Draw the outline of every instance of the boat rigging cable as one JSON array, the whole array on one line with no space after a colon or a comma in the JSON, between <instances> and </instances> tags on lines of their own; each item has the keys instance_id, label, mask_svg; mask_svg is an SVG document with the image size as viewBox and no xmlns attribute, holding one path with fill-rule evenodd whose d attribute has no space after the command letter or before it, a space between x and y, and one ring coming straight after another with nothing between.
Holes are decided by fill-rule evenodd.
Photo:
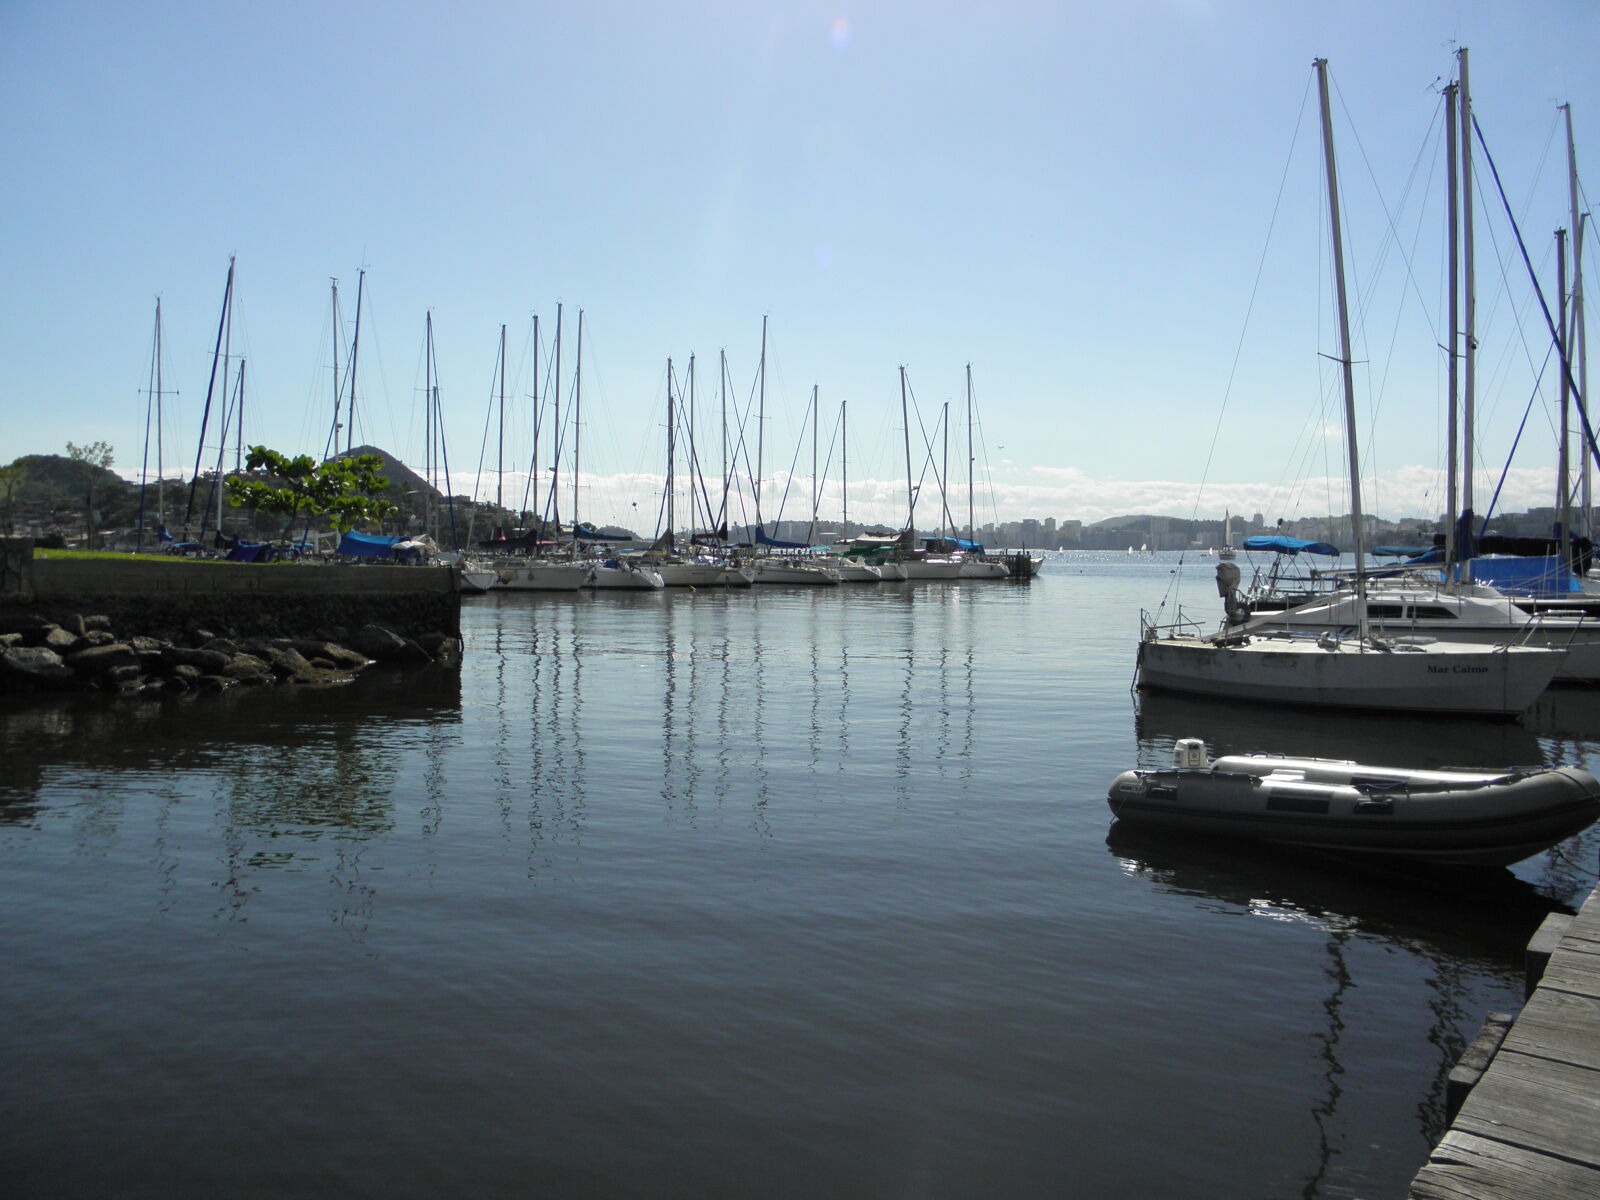
<instances>
[{"instance_id":1,"label":"boat rigging cable","mask_svg":"<svg viewBox=\"0 0 1600 1200\"><path fill-rule=\"evenodd\" d=\"M1292 161L1304 120L1311 88L1311 81L1308 77L1273 208L1254 277L1244 320L1234 352L1221 405L1202 469L1200 482L1191 512L1191 520L1195 519L1200 506L1238 370L1251 320L1260 291L1267 256L1282 208ZM1180 553L1179 561L1169 580L1169 585L1156 610L1158 616L1175 597L1175 593L1181 582L1183 567L1188 553L1184 551Z\"/></svg>"}]
</instances>

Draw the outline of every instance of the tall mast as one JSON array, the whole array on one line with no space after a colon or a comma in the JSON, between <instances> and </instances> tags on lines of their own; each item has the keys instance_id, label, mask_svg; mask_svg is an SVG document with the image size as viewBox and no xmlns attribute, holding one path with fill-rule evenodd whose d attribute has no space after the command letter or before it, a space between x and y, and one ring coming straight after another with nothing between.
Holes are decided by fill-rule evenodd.
<instances>
[{"instance_id":1,"label":"tall mast","mask_svg":"<svg viewBox=\"0 0 1600 1200\"><path fill-rule=\"evenodd\" d=\"M667 386L666 409L667 437L667 456L665 488L665 533L669 551L675 547L674 533L675 515L674 511L675 467L675 409L673 389L673 360L669 357L667 361Z\"/></svg>"},{"instance_id":2,"label":"tall mast","mask_svg":"<svg viewBox=\"0 0 1600 1200\"><path fill-rule=\"evenodd\" d=\"M818 385L814 384L811 407L811 416L813 435L813 447L811 481L812 498L811 515L807 541L809 545L815 543L817 518L820 495L818 483L818 469L819 411L818 404L819 392Z\"/></svg>"},{"instance_id":3,"label":"tall mast","mask_svg":"<svg viewBox=\"0 0 1600 1200\"><path fill-rule=\"evenodd\" d=\"M940 485L941 509L941 537L948 528L953 537L954 525L950 512L948 502L949 404L947 400L943 405L942 418L942 459Z\"/></svg>"},{"instance_id":4,"label":"tall mast","mask_svg":"<svg viewBox=\"0 0 1600 1200\"><path fill-rule=\"evenodd\" d=\"M1343 386L1355 563L1359 636L1365 643L1367 635L1364 523L1362 510L1351 348L1349 335L1348 310L1335 155L1325 58L1315 61L1318 79L1338 318L1339 356Z\"/></svg>"},{"instance_id":5,"label":"tall mast","mask_svg":"<svg viewBox=\"0 0 1600 1200\"><path fill-rule=\"evenodd\" d=\"M222 533L223 507L223 489L229 406L229 366L231 358L231 334L232 310L230 285L230 299L225 318L222 366L222 384L221 395L223 403L222 423L218 438L218 454L215 480L216 502L216 533Z\"/></svg>"},{"instance_id":6,"label":"tall mast","mask_svg":"<svg viewBox=\"0 0 1600 1200\"><path fill-rule=\"evenodd\" d=\"M216 394L216 377L219 364L222 360L224 331L227 325L233 290L235 267L235 258L230 256L223 302L214 350L213 359L204 406L195 462L183 525L186 538L189 530L204 451L204 443L213 399ZM204 509L202 519L202 534L204 529Z\"/></svg>"},{"instance_id":7,"label":"tall mast","mask_svg":"<svg viewBox=\"0 0 1600 1200\"><path fill-rule=\"evenodd\" d=\"M1568 154L1571 245L1571 282L1570 335L1567 346L1568 354L1577 361L1577 383L1580 395L1589 396L1586 367L1586 332L1584 308L1582 256L1588 214L1580 212L1575 144L1573 132L1571 105L1560 106L1565 116ZM1593 537L1593 513L1592 486L1589 455L1585 453L1580 455L1583 463L1581 500L1584 536Z\"/></svg>"},{"instance_id":8,"label":"tall mast","mask_svg":"<svg viewBox=\"0 0 1600 1200\"><path fill-rule=\"evenodd\" d=\"M966 365L967 440L968 490L968 506L967 539L975 542L973 472L974 461L973 448L972 381L971 362Z\"/></svg>"},{"instance_id":9,"label":"tall mast","mask_svg":"<svg viewBox=\"0 0 1600 1200\"><path fill-rule=\"evenodd\" d=\"M161 302L159 295L156 300L155 333L155 389L157 466L158 488L157 494L158 524L165 527L164 489L162 485L164 474L164 438L162 336Z\"/></svg>"},{"instance_id":10,"label":"tall mast","mask_svg":"<svg viewBox=\"0 0 1600 1200\"><path fill-rule=\"evenodd\" d=\"M695 512L697 497L696 482L701 479L695 436L696 356L692 352L687 367L688 387L686 425L690 450L686 459L690 470L689 494L691 501L690 531L692 535L697 519Z\"/></svg>"},{"instance_id":11,"label":"tall mast","mask_svg":"<svg viewBox=\"0 0 1600 1200\"><path fill-rule=\"evenodd\" d=\"M424 389L425 417L425 481L430 489L437 490L437 434L435 429L436 399L433 383L433 348L431 310L425 313L425 366ZM434 504L431 492L424 492L424 530L431 534L435 533L433 526Z\"/></svg>"},{"instance_id":12,"label":"tall mast","mask_svg":"<svg viewBox=\"0 0 1600 1200\"><path fill-rule=\"evenodd\" d=\"M1453 576L1456 557L1457 524L1459 512L1458 440L1459 386L1460 355L1458 351L1460 286L1458 138L1457 134L1458 84L1452 83L1445 88L1448 192L1448 313L1447 354L1448 402L1447 425L1447 471L1445 549L1446 570Z\"/></svg>"},{"instance_id":13,"label":"tall mast","mask_svg":"<svg viewBox=\"0 0 1600 1200\"><path fill-rule=\"evenodd\" d=\"M552 457L550 501L545 515L556 522L556 537L559 537L559 507L557 496L559 469L559 458L562 435L561 416L561 360L563 337L563 305L558 302L557 311L557 326L553 361L554 373L554 383L551 390L553 431L552 436Z\"/></svg>"},{"instance_id":14,"label":"tall mast","mask_svg":"<svg viewBox=\"0 0 1600 1200\"><path fill-rule=\"evenodd\" d=\"M365 270L361 269L358 274L358 286L357 305L349 366L348 415L346 446L347 453L353 449L353 441L356 418L356 392L359 340L363 299Z\"/></svg>"},{"instance_id":15,"label":"tall mast","mask_svg":"<svg viewBox=\"0 0 1600 1200\"><path fill-rule=\"evenodd\" d=\"M841 401L840 412L841 446L841 466L842 482L841 486L842 508L842 536L850 537L848 515L848 451L847 414L846 401Z\"/></svg>"},{"instance_id":16,"label":"tall mast","mask_svg":"<svg viewBox=\"0 0 1600 1200\"><path fill-rule=\"evenodd\" d=\"M502 324L499 342L498 369L499 384L498 401L497 473L496 508L503 510L503 471L505 420L506 331L506 325Z\"/></svg>"},{"instance_id":17,"label":"tall mast","mask_svg":"<svg viewBox=\"0 0 1600 1200\"><path fill-rule=\"evenodd\" d=\"M343 426L342 408L343 382L340 374L338 357L341 332L338 295L338 279L331 276L331 323L333 394L333 419L331 436L325 453L332 457L339 453L340 435Z\"/></svg>"},{"instance_id":18,"label":"tall mast","mask_svg":"<svg viewBox=\"0 0 1600 1200\"><path fill-rule=\"evenodd\" d=\"M1462 509L1464 514L1471 514L1474 506L1476 357L1477 353L1474 239L1474 216L1472 150L1473 122L1469 82L1468 50L1464 47L1458 50L1461 160L1460 165L1462 179L1460 199L1462 209L1464 313L1465 322L1462 421ZM1464 578L1471 579L1472 567L1470 557L1464 567Z\"/></svg>"},{"instance_id":19,"label":"tall mast","mask_svg":"<svg viewBox=\"0 0 1600 1200\"><path fill-rule=\"evenodd\" d=\"M540 335L539 317L536 313L533 318L532 341L532 390L531 394L532 418L532 446L530 484L530 490L534 505L540 507L539 472L539 439L541 423L541 415L538 390ZM539 537L542 537L542 519Z\"/></svg>"},{"instance_id":20,"label":"tall mast","mask_svg":"<svg viewBox=\"0 0 1600 1200\"><path fill-rule=\"evenodd\" d=\"M719 351L719 385L721 420L722 494L718 520L721 531L719 535L726 542L728 518L728 502L730 490L729 449L727 422L727 376L726 353L724 348Z\"/></svg>"},{"instance_id":21,"label":"tall mast","mask_svg":"<svg viewBox=\"0 0 1600 1200\"><path fill-rule=\"evenodd\" d=\"M907 529L914 531L915 527L914 518L915 494L911 465L907 395L906 371L903 365L899 368L902 409L902 420L904 436L905 460L907 478L908 512Z\"/></svg>"},{"instance_id":22,"label":"tall mast","mask_svg":"<svg viewBox=\"0 0 1600 1200\"><path fill-rule=\"evenodd\" d=\"M573 549L576 553L578 535L581 433L581 382L584 312L580 307L578 322L576 353L574 401L572 421L573 425L573 505L571 517Z\"/></svg>"},{"instance_id":23,"label":"tall mast","mask_svg":"<svg viewBox=\"0 0 1600 1200\"><path fill-rule=\"evenodd\" d=\"M153 425L157 455L157 493L158 527L165 529L162 426L163 421L162 398L164 394L162 380L162 331L161 300L159 295L156 299L150 379L147 391L147 408L141 479L140 515L138 529L138 547L142 552L145 528L145 512L148 487L148 464L151 436Z\"/></svg>"},{"instance_id":24,"label":"tall mast","mask_svg":"<svg viewBox=\"0 0 1600 1200\"><path fill-rule=\"evenodd\" d=\"M764 473L765 371L768 317L763 315L761 350L759 370L759 397L757 434L758 438L758 453L756 479L754 485L754 505L758 528L764 533L765 527L761 506L762 478Z\"/></svg>"},{"instance_id":25,"label":"tall mast","mask_svg":"<svg viewBox=\"0 0 1600 1200\"><path fill-rule=\"evenodd\" d=\"M1569 344L1567 338L1566 230L1556 230L1558 286L1557 353L1563 364L1560 383L1560 438L1558 458L1558 485L1557 512L1561 557L1564 569L1570 570L1570 438L1571 369L1568 365Z\"/></svg>"}]
</instances>

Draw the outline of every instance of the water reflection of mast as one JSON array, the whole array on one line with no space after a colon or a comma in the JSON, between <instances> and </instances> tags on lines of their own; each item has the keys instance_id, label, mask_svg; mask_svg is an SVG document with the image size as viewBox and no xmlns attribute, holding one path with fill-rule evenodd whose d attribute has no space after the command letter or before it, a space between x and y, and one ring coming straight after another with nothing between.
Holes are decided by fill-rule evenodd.
<instances>
[{"instance_id":1,"label":"water reflection of mast","mask_svg":"<svg viewBox=\"0 0 1600 1200\"><path fill-rule=\"evenodd\" d=\"M1327 1017L1327 1030L1313 1035L1313 1039L1319 1046L1317 1056L1324 1064L1323 1078L1326 1082L1326 1098L1312 1103L1311 1116L1317 1131L1316 1168L1307 1178L1302 1194L1305 1200L1313 1200L1322 1194L1322 1186L1335 1156L1331 1129L1343 1090L1340 1079L1344 1071L1338 1052L1345 1026L1343 1011L1345 994L1353 984L1345 957L1345 945L1350 933L1346 929L1333 927L1328 945L1329 961L1323 972L1331 982L1332 990L1321 1006Z\"/></svg>"}]
</instances>

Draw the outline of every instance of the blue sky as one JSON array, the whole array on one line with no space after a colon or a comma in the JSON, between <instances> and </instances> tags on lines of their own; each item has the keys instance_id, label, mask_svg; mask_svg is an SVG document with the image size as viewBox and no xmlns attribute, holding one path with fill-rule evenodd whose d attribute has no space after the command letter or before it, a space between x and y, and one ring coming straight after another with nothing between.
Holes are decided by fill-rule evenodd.
<instances>
[{"instance_id":1,"label":"blue sky","mask_svg":"<svg viewBox=\"0 0 1600 1200\"><path fill-rule=\"evenodd\" d=\"M804 410L818 386L826 451L842 400L850 406L851 515L898 522L904 485L898 370L903 363L926 427L954 403L953 463L964 461L963 366L971 362L981 423L979 519L1262 509L1272 518L1344 509L1337 413L1323 354L1333 350L1310 62L1331 60L1353 284L1361 300L1358 384L1373 507L1389 517L1436 509L1442 452L1442 168L1437 81L1453 74L1453 46L1470 47L1475 107L1547 287L1553 289L1552 230L1568 223L1559 103L1573 104L1580 172L1600 145L1600 7L1589 3L1321 3L1166 0L1105 4L461 4L76 4L9 0L0 7L0 176L3 390L0 461L102 439L126 474L140 463L154 298L165 311L168 472L192 465L228 256L238 259L233 351L248 358L245 439L289 451L321 451L331 416L329 278L337 275L348 321L359 268L367 268L357 436L420 464L423 313L433 311L453 472L465 478L479 467L501 323L511 344L512 466L526 468L529 323L538 312L547 340L561 301L571 330L584 310L584 507L599 520L653 510L664 453L665 362L699 355L703 422L714 422L715 360L725 348L741 406L755 377L763 315L769 319L767 475L810 468ZM1545 349L1507 226L1499 213L1480 217L1481 490L1499 478ZM1506 489L1510 508L1549 502L1555 456L1549 387L1533 410Z\"/></svg>"}]
</instances>

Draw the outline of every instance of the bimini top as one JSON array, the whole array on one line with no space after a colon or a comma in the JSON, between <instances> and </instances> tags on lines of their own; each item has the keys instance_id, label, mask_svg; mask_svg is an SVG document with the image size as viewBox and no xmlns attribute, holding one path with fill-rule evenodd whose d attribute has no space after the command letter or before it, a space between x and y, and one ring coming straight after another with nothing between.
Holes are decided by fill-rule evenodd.
<instances>
[{"instance_id":1,"label":"bimini top","mask_svg":"<svg viewBox=\"0 0 1600 1200\"><path fill-rule=\"evenodd\" d=\"M1333 557L1338 557L1341 553L1337 547L1325 542L1316 542L1279 535L1258 535L1245 538L1241 547L1247 551L1271 551L1292 556L1303 553Z\"/></svg>"}]
</instances>

